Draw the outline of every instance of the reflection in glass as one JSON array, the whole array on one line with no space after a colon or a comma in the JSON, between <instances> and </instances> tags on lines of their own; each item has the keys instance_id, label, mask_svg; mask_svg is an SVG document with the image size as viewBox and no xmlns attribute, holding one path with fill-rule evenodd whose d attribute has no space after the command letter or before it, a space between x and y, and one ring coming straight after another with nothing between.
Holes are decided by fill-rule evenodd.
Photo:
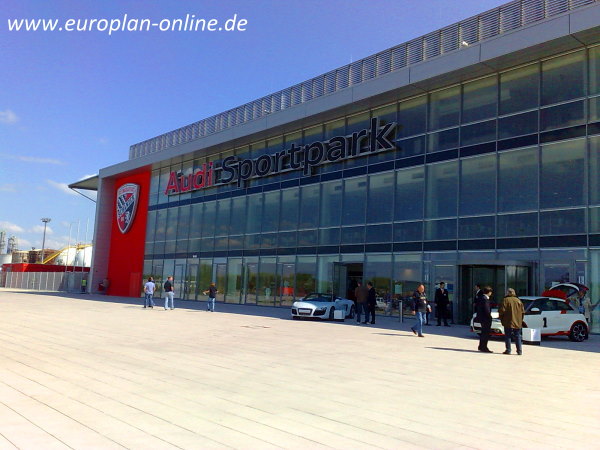
<instances>
[{"instance_id":1,"label":"reflection in glass","mask_svg":"<svg viewBox=\"0 0 600 450\"><path fill-rule=\"evenodd\" d=\"M320 185L313 185L311 186L304 186L300 188L301 194L299 217L299 228L316 228L319 224L320 196Z\"/></svg>"},{"instance_id":2,"label":"reflection in glass","mask_svg":"<svg viewBox=\"0 0 600 450\"><path fill-rule=\"evenodd\" d=\"M498 135L499 139L503 139L535 133L538 131L538 110L506 117L498 119Z\"/></svg>"},{"instance_id":3,"label":"reflection in glass","mask_svg":"<svg viewBox=\"0 0 600 450\"><path fill-rule=\"evenodd\" d=\"M499 215L497 218L497 227L498 231L497 236L501 238L506 237L537 236L538 230L538 213L524 213L522 214L515 214Z\"/></svg>"},{"instance_id":4,"label":"reflection in glass","mask_svg":"<svg viewBox=\"0 0 600 450\"><path fill-rule=\"evenodd\" d=\"M395 208L394 220L398 221L402 220L421 219L423 216L423 209L425 178L424 167L417 167L408 169L400 170L396 172L396 183Z\"/></svg>"},{"instance_id":5,"label":"reflection in glass","mask_svg":"<svg viewBox=\"0 0 600 450\"><path fill-rule=\"evenodd\" d=\"M590 158L589 167L589 178L590 182L589 185L590 204L600 204L600 177L597 175L600 174L600 136L589 137Z\"/></svg>"},{"instance_id":6,"label":"reflection in glass","mask_svg":"<svg viewBox=\"0 0 600 450\"><path fill-rule=\"evenodd\" d=\"M545 108L540 111L540 125L541 131L545 131L553 129L568 127L581 124L585 122L584 105L584 101L578 101L547 108Z\"/></svg>"},{"instance_id":7,"label":"reflection in glass","mask_svg":"<svg viewBox=\"0 0 600 450\"><path fill-rule=\"evenodd\" d=\"M457 235L457 219L445 219L441 220L425 221L425 240L452 240L456 239Z\"/></svg>"},{"instance_id":8,"label":"reflection in glass","mask_svg":"<svg viewBox=\"0 0 600 450\"><path fill-rule=\"evenodd\" d=\"M526 210L534 210L538 208L538 147L535 148L523 149L499 154L498 204L498 211L503 212Z\"/></svg>"},{"instance_id":9,"label":"reflection in glass","mask_svg":"<svg viewBox=\"0 0 600 450\"><path fill-rule=\"evenodd\" d=\"M366 199L367 189L367 181L366 177L357 177L359 178L349 179L344 181L343 207L342 208L343 213L342 218L342 225L364 224L365 222Z\"/></svg>"},{"instance_id":10,"label":"reflection in glass","mask_svg":"<svg viewBox=\"0 0 600 450\"><path fill-rule=\"evenodd\" d=\"M463 103L462 124L495 116L497 107L497 79L495 75L486 78L463 84Z\"/></svg>"},{"instance_id":11,"label":"reflection in glass","mask_svg":"<svg viewBox=\"0 0 600 450\"><path fill-rule=\"evenodd\" d=\"M584 233L586 232L585 209L569 209L571 210L551 211L545 211L540 213L540 235L552 235L575 234Z\"/></svg>"},{"instance_id":12,"label":"reflection in glass","mask_svg":"<svg viewBox=\"0 0 600 450\"><path fill-rule=\"evenodd\" d=\"M494 141L496 138L496 119L461 127L461 146L463 147L477 144L485 142Z\"/></svg>"},{"instance_id":13,"label":"reflection in glass","mask_svg":"<svg viewBox=\"0 0 600 450\"><path fill-rule=\"evenodd\" d=\"M426 129L427 97L428 96L423 96L401 102L399 106L398 121L398 137L406 137L424 133Z\"/></svg>"},{"instance_id":14,"label":"reflection in glass","mask_svg":"<svg viewBox=\"0 0 600 450\"><path fill-rule=\"evenodd\" d=\"M540 198L540 208L546 208L581 205L585 204L585 173L584 169L585 139L578 139L564 142L546 145L542 147L540 183L541 187Z\"/></svg>"},{"instance_id":15,"label":"reflection in glass","mask_svg":"<svg viewBox=\"0 0 600 450\"><path fill-rule=\"evenodd\" d=\"M429 129L434 130L458 125L460 106L460 86L456 86L445 90L434 92L430 94L429 116Z\"/></svg>"},{"instance_id":16,"label":"reflection in glass","mask_svg":"<svg viewBox=\"0 0 600 450\"><path fill-rule=\"evenodd\" d=\"M459 219L459 238L462 239L489 238L493 238L495 235L495 216L485 216L483 217L472 217Z\"/></svg>"},{"instance_id":17,"label":"reflection in glass","mask_svg":"<svg viewBox=\"0 0 600 450\"><path fill-rule=\"evenodd\" d=\"M367 223L391 222L393 213L394 178L394 173L384 173L369 176L369 184L367 206Z\"/></svg>"},{"instance_id":18,"label":"reflection in glass","mask_svg":"<svg viewBox=\"0 0 600 450\"><path fill-rule=\"evenodd\" d=\"M459 207L460 215L468 215L484 213L493 213L496 209L495 201L496 197L496 154L464 159L461 162L460 199L460 203Z\"/></svg>"},{"instance_id":19,"label":"reflection in glass","mask_svg":"<svg viewBox=\"0 0 600 450\"><path fill-rule=\"evenodd\" d=\"M589 95L593 95L600 94L600 45L589 49L589 79L590 83Z\"/></svg>"},{"instance_id":20,"label":"reflection in glass","mask_svg":"<svg viewBox=\"0 0 600 450\"><path fill-rule=\"evenodd\" d=\"M585 51L580 51L548 60L542 62L542 105L551 104L581 97L584 95L585 63L584 59L585 55Z\"/></svg>"},{"instance_id":21,"label":"reflection in glass","mask_svg":"<svg viewBox=\"0 0 600 450\"><path fill-rule=\"evenodd\" d=\"M500 74L500 114L504 115L537 107L539 102L539 64L535 64L505 72Z\"/></svg>"},{"instance_id":22,"label":"reflection in glass","mask_svg":"<svg viewBox=\"0 0 600 450\"><path fill-rule=\"evenodd\" d=\"M320 222L321 227L334 226L339 226L341 218L342 196L342 180L322 184L322 190L320 214L321 219ZM313 205L310 205L310 210L315 214L315 209Z\"/></svg>"},{"instance_id":23,"label":"reflection in glass","mask_svg":"<svg viewBox=\"0 0 600 450\"><path fill-rule=\"evenodd\" d=\"M393 239L396 242L417 242L422 241L423 237L423 221L418 221L416 222L410 222L396 223L394 224Z\"/></svg>"},{"instance_id":24,"label":"reflection in glass","mask_svg":"<svg viewBox=\"0 0 600 450\"><path fill-rule=\"evenodd\" d=\"M457 206L458 184L458 161L451 161L438 164L433 164L428 167L427 184L426 217L430 218L456 216Z\"/></svg>"},{"instance_id":25,"label":"reflection in glass","mask_svg":"<svg viewBox=\"0 0 600 450\"><path fill-rule=\"evenodd\" d=\"M452 128L454 129L445 130L440 132L432 133L428 134L428 152L430 153L459 147L459 128Z\"/></svg>"}]
</instances>

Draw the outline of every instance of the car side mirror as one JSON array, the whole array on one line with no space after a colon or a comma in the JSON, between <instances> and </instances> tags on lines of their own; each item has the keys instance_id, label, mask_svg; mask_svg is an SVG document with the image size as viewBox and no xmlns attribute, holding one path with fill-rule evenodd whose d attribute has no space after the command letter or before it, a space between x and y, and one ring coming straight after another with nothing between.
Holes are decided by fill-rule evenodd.
<instances>
[{"instance_id":1,"label":"car side mirror","mask_svg":"<svg viewBox=\"0 0 600 450\"><path fill-rule=\"evenodd\" d=\"M535 307L533 309L532 307L529 311L530 314L541 314L541 310L539 308Z\"/></svg>"}]
</instances>

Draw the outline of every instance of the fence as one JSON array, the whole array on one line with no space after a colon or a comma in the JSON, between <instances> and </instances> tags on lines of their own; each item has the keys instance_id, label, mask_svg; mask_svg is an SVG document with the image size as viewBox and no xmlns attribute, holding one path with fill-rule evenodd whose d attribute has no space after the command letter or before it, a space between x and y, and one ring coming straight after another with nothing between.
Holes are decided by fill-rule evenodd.
<instances>
[{"instance_id":1,"label":"fence","mask_svg":"<svg viewBox=\"0 0 600 450\"><path fill-rule=\"evenodd\" d=\"M76 292L80 292L81 288L81 282L83 278L88 279L89 272L6 272L4 282L4 287L16 289L26 289L42 291L53 291Z\"/></svg>"},{"instance_id":2,"label":"fence","mask_svg":"<svg viewBox=\"0 0 600 450\"><path fill-rule=\"evenodd\" d=\"M593 4L600 0L515 0L506 4L370 56L293 86L229 110L131 146L128 159L134 159L200 138L268 115L306 102L389 73L478 43L482 41L570 11L588 5Z\"/></svg>"}]
</instances>

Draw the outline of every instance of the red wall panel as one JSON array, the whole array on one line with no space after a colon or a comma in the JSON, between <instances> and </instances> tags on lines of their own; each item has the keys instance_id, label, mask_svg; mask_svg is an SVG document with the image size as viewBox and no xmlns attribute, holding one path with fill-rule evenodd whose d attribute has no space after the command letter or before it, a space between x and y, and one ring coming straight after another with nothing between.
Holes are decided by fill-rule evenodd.
<instances>
[{"instance_id":1,"label":"red wall panel","mask_svg":"<svg viewBox=\"0 0 600 450\"><path fill-rule=\"evenodd\" d=\"M148 171L116 179L113 202L110 253L108 272L109 286L107 295L138 297L141 291L146 228L150 186L151 172ZM120 187L127 183L134 183L140 185L137 210L131 226L127 232L123 234L119 229L116 218L116 193Z\"/></svg>"}]
</instances>

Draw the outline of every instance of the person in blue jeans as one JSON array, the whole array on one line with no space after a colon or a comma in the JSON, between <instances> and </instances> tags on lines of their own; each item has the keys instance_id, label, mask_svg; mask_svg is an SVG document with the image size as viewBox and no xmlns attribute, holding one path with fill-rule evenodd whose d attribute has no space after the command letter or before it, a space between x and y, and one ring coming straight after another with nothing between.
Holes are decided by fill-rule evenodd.
<instances>
[{"instance_id":1,"label":"person in blue jeans","mask_svg":"<svg viewBox=\"0 0 600 450\"><path fill-rule=\"evenodd\" d=\"M427 297L425 293L425 288L423 284L419 284L417 288L414 292L412 298L413 303L412 307L413 313L416 317L417 322L411 329L415 335L418 335L418 337L424 337L422 331L426 316L429 306L427 301Z\"/></svg>"},{"instance_id":2,"label":"person in blue jeans","mask_svg":"<svg viewBox=\"0 0 600 450\"><path fill-rule=\"evenodd\" d=\"M214 312L216 295L218 291L214 282L212 282L209 287L208 290L204 291L204 295L208 294L208 298L207 309L209 311Z\"/></svg>"},{"instance_id":3,"label":"person in blue jeans","mask_svg":"<svg viewBox=\"0 0 600 450\"><path fill-rule=\"evenodd\" d=\"M145 284L144 289L145 297L145 301L144 308L152 308L156 305L155 304L153 300L153 297L155 289L155 284L152 277L149 277L147 282Z\"/></svg>"},{"instance_id":4,"label":"person in blue jeans","mask_svg":"<svg viewBox=\"0 0 600 450\"><path fill-rule=\"evenodd\" d=\"M169 303L170 305L170 309L173 310L174 308L174 296L173 281L173 277L169 276L164 284L163 288L165 293L165 304L164 306L165 310L169 309Z\"/></svg>"},{"instance_id":5,"label":"person in blue jeans","mask_svg":"<svg viewBox=\"0 0 600 450\"><path fill-rule=\"evenodd\" d=\"M514 338L518 355L522 355L522 327L524 316L524 307L520 299L516 295L514 288L509 288L498 310L499 317L504 328L506 350L505 350L504 354L511 355L511 338Z\"/></svg>"}]
</instances>

